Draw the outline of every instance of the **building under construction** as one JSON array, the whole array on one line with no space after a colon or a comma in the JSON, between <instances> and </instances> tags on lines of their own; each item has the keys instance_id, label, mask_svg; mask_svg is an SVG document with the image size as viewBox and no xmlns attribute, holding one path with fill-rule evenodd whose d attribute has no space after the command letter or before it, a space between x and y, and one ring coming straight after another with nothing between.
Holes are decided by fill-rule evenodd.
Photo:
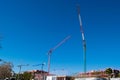
<instances>
[{"instance_id":1,"label":"building under construction","mask_svg":"<svg viewBox=\"0 0 120 80\"><path fill-rule=\"evenodd\" d=\"M74 80L76 78L69 76L48 76L47 75L46 80Z\"/></svg>"}]
</instances>

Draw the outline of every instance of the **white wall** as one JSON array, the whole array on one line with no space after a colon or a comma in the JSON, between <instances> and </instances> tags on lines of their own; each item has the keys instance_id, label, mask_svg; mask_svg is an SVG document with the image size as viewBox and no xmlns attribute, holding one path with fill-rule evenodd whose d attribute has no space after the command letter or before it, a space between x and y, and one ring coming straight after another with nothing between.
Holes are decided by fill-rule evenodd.
<instances>
[{"instance_id":1,"label":"white wall","mask_svg":"<svg viewBox=\"0 0 120 80\"><path fill-rule=\"evenodd\" d=\"M120 78L112 78L109 80L120 80Z\"/></svg>"},{"instance_id":2,"label":"white wall","mask_svg":"<svg viewBox=\"0 0 120 80\"><path fill-rule=\"evenodd\" d=\"M75 78L75 80L102 80L104 79L96 78L85 78L87 79L83 78ZM110 80L120 80L120 78L110 78Z\"/></svg>"},{"instance_id":3,"label":"white wall","mask_svg":"<svg viewBox=\"0 0 120 80\"><path fill-rule=\"evenodd\" d=\"M56 80L56 76L47 76L46 80Z\"/></svg>"},{"instance_id":4,"label":"white wall","mask_svg":"<svg viewBox=\"0 0 120 80\"><path fill-rule=\"evenodd\" d=\"M75 80L104 80L101 78L75 78Z\"/></svg>"}]
</instances>

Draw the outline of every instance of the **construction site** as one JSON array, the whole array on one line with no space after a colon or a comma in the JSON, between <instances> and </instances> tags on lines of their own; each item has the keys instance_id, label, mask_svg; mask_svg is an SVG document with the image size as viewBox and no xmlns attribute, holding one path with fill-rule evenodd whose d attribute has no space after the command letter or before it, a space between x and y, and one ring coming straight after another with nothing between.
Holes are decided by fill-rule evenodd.
<instances>
[{"instance_id":1,"label":"construction site","mask_svg":"<svg viewBox=\"0 0 120 80\"><path fill-rule=\"evenodd\" d=\"M120 13L119 8L120 1L114 0L116 1L112 1L102 0L100 1L90 0L59 0L58 1L54 0L48 1L50 0L41 1L43 0L36 0L24 1L20 0L16 1L14 0L10 1L8 0L4 1L0 1L1 12L0 15L0 56L1 54L0 61L0 80L120 80L119 55L120 50L119 48L120 42L119 31L120 21L119 23Z\"/></svg>"}]
</instances>

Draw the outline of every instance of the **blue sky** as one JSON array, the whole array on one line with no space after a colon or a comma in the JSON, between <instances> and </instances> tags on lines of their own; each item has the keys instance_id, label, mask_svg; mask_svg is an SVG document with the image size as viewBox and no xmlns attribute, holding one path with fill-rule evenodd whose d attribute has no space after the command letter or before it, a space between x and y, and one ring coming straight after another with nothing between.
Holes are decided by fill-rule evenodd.
<instances>
[{"instance_id":1,"label":"blue sky","mask_svg":"<svg viewBox=\"0 0 120 80\"><path fill-rule=\"evenodd\" d=\"M63 0L1 0L0 3L0 33L3 37L2 41L1 43L3 48L1 49L0 50L0 58L6 61L10 61L14 64L14 68L13 68L17 73L19 69L16 66L20 64L30 64L30 66L23 67L21 71L36 69L41 69L41 66L35 67L31 66L35 64L40 64L46 61L46 65L44 66L44 70L47 70L47 54L48 50L58 44L61 40L63 40L66 36L71 35L71 38L59 47L54 51L53 50L51 61L51 72L55 70L64 70L69 72L70 73L79 72L83 72L83 54L82 41L79 24L78 16L76 6L78 3L80 6L80 11L82 19L84 32L85 32L85 36L87 47L87 71L93 70L100 70L109 67L116 69L120 69L119 67L120 63L119 61L120 51L120 26L120 8L120 1L118 0Z\"/></svg>"}]
</instances>

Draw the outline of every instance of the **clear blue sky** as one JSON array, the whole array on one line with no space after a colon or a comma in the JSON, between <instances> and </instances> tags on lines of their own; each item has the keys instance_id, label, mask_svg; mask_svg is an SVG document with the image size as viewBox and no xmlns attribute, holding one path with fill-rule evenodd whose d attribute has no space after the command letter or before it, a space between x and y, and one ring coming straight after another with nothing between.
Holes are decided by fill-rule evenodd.
<instances>
[{"instance_id":1,"label":"clear blue sky","mask_svg":"<svg viewBox=\"0 0 120 80\"><path fill-rule=\"evenodd\" d=\"M3 39L1 43L3 48L1 49L0 50L0 58L6 61L11 61L14 65L14 69L17 73L19 68L15 66L22 64L31 64L27 67L23 67L21 71L36 69L41 69L41 66L36 67L30 66L35 64L39 64L45 62L47 63L47 54L48 50L58 44L61 40L63 40L66 36L71 35L71 38L66 42L55 50L52 55L51 62L51 71L55 70L53 69L59 70L63 69L70 72L70 73L79 72L83 72L83 52L82 41L79 24L78 16L76 6L78 3L80 6L80 10L82 18L83 25L87 47L87 71L93 70L100 70L109 67L116 69L119 69L120 63L119 61L120 51L120 2L119 0L1 0L0 3L0 33L3 37ZM47 70L47 65L44 67L44 70Z\"/></svg>"}]
</instances>

